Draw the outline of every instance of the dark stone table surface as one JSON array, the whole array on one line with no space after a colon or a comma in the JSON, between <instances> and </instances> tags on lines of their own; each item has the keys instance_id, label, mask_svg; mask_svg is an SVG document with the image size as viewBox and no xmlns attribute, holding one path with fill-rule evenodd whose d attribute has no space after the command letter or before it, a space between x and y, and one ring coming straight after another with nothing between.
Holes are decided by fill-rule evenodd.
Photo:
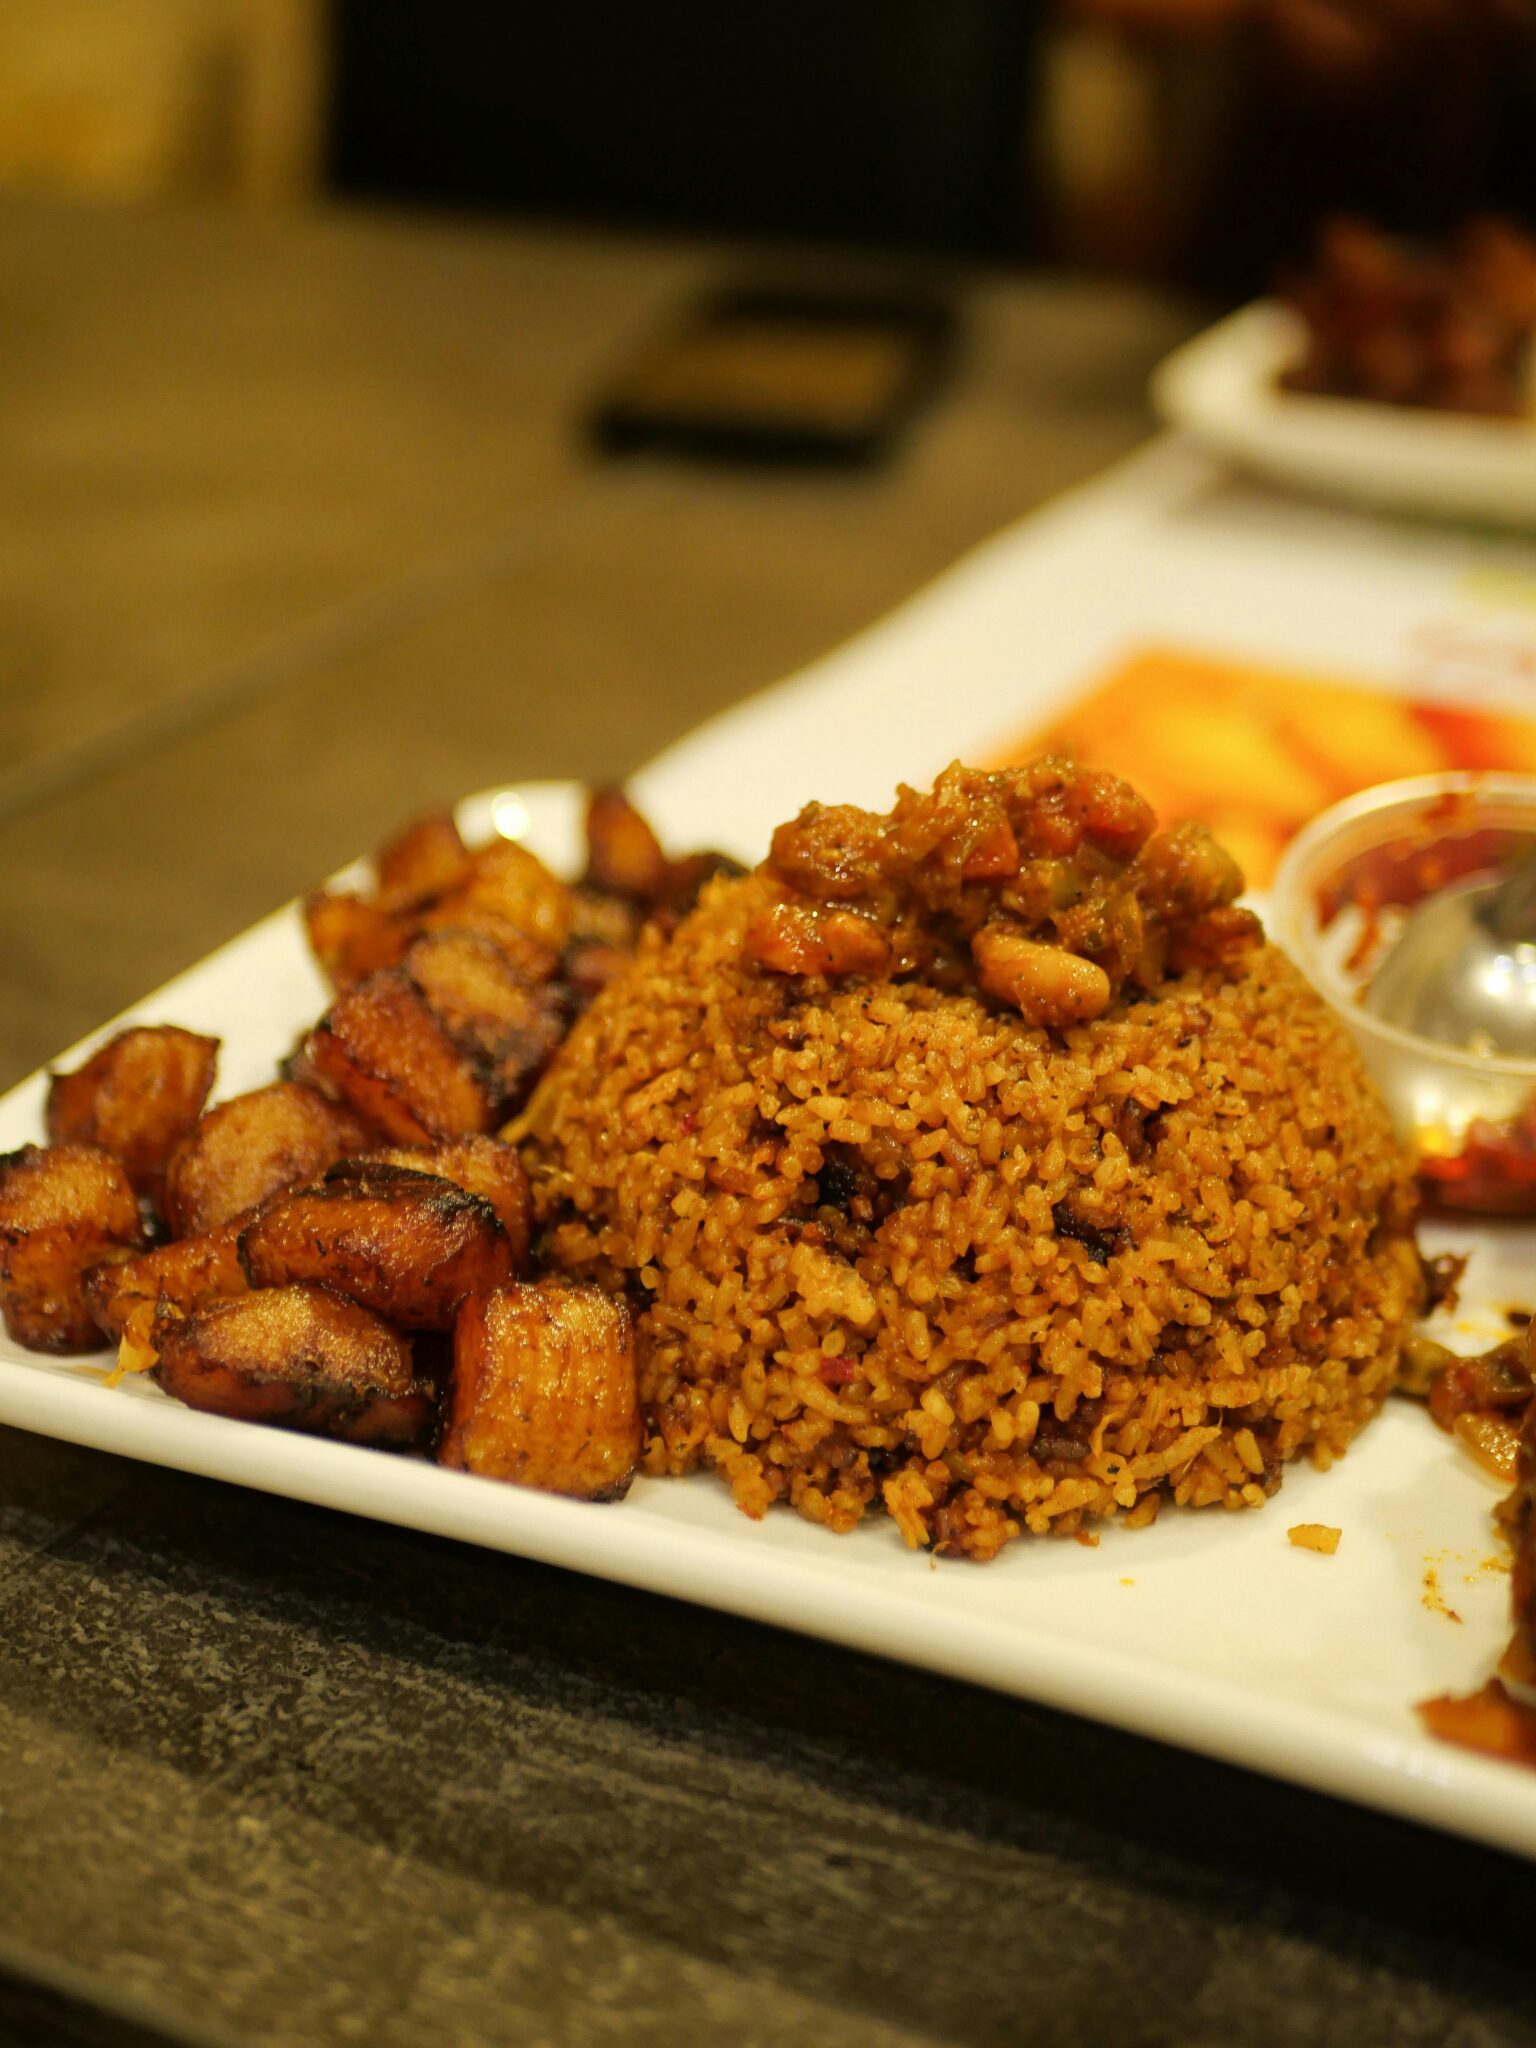
<instances>
[{"instance_id":1,"label":"dark stone table surface","mask_svg":"<svg viewBox=\"0 0 1536 2048\"><path fill-rule=\"evenodd\" d=\"M1384 2043L1483 2048L1536 2040L1536 1872L1513 1860L1055 1713L659 1598L0 1429L0 2042L51 2044L817 2044L817 2048ZM863 476L754 475L591 460L577 429L597 382L682 294L757 261L745 252L385 217L95 211L10 204L0 214L0 1087L419 808L504 777L623 775L694 722L836 643L1002 523L1094 470L1145 434L1144 373L1196 319L1190 309L1100 285L956 275L969 337L958 377L891 467Z\"/></svg>"}]
</instances>

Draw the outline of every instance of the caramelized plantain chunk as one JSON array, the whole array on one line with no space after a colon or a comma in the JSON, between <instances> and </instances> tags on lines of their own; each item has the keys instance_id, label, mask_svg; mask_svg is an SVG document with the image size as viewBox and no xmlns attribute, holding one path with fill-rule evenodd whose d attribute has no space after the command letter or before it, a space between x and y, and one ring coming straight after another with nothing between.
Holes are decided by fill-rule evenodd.
<instances>
[{"instance_id":1,"label":"caramelized plantain chunk","mask_svg":"<svg viewBox=\"0 0 1536 2048\"><path fill-rule=\"evenodd\" d=\"M586 817L588 864L585 880L590 887L643 901L654 900L664 888L669 864L653 829L620 788L609 787L593 790L589 796Z\"/></svg>"},{"instance_id":2,"label":"caramelized plantain chunk","mask_svg":"<svg viewBox=\"0 0 1536 2048\"><path fill-rule=\"evenodd\" d=\"M145 1241L137 1199L123 1166L111 1153L93 1145L70 1143L43 1148L30 1145L0 1160L0 1305L10 1337L29 1349L66 1353L100 1349L102 1338L85 1296L85 1274L121 1248L137 1250Z\"/></svg>"},{"instance_id":3,"label":"caramelized plantain chunk","mask_svg":"<svg viewBox=\"0 0 1536 2048\"><path fill-rule=\"evenodd\" d=\"M377 1178L380 1168L437 1176L490 1203L507 1236L511 1248L514 1272L520 1273L526 1265L531 1232L532 1205L530 1183L516 1147L489 1136L477 1135L424 1148L384 1148L339 1162L326 1176L328 1181Z\"/></svg>"},{"instance_id":4,"label":"caramelized plantain chunk","mask_svg":"<svg viewBox=\"0 0 1536 2048\"><path fill-rule=\"evenodd\" d=\"M363 1128L346 1108L297 1083L285 1080L231 1099L206 1113L173 1153L167 1170L165 1193L167 1219L177 1236L199 1236L233 1219L296 1180L310 1180L366 1141Z\"/></svg>"},{"instance_id":5,"label":"caramelized plantain chunk","mask_svg":"<svg viewBox=\"0 0 1536 2048\"><path fill-rule=\"evenodd\" d=\"M306 1026L292 1047L277 1063L278 1078L284 1081L291 1081L334 1103L339 1100L312 1062L308 1047L311 1030Z\"/></svg>"},{"instance_id":6,"label":"caramelized plantain chunk","mask_svg":"<svg viewBox=\"0 0 1536 2048\"><path fill-rule=\"evenodd\" d=\"M693 907L705 883L718 874L740 875L746 871L727 856L709 849L669 861L649 823L620 789L608 788L590 792L586 820L588 867L582 885L577 888L572 939L600 937L610 944L634 943L615 937L611 930L583 929L592 922L591 901L625 904L637 921L641 914L660 915L673 924Z\"/></svg>"},{"instance_id":7,"label":"caramelized plantain chunk","mask_svg":"<svg viewBox=\"0 0 1536 2048\"><path fill-rule=\"evenodd\" d=\"M680 918L693 908L706 884L717 877L739 877L747 872L743 866L729 856L712 850L706 850L670 861L666 881L658 900L658 907L675 918Z\"/></svg>"},{"instance_id":8,"label":"caramelized plantain chunk","mask_svg":"<svg viewBox=\"0 0 1536 2048\"><path fill-rule=\"evenodd\" d=\"M462 839L451 812L429 813L413 820L378 851L375 864L380 891L396 902L409 900L420 902L444 892L466 879L472 858Z\"/></svg>"},{"instance_id":9,"label":"caramelized plantain chunk","mask_svg":"<svg viewBox=\"0 0 1536 2048\"><path fill-rule=\"evenodd\" d=\"M388 1168L374 1179L340 1179L278 1195L241 1232L239 1251L247 1275L257 1288L296 1282L321 1282L406 1329L449 1329L465 1295L496 1287L512 1277L512 1247L490 1204L437 1175Z\"/></svg>"},{"instance_id":10,"label":"caramelized plantain chunk","mask_svg":"<svg viewBox=\"0 0 1536 2048\"><path fill-rule=\"evenodd\" d=\"M372 974L397 964L407 949L413 936L411 923L369 898L321 889L305 899L303 913L310 947L332 987L340 992Z\"/></svg>"},{"instance_id":11,"label":"caramelized plantain chunk","mask_svg":"<svg viewBox=\"0 0 1536 2048\"><path fill-rule=\"evenodd\" d=\"M238 1256L238 1238L246 1220L243 1216L210 1232L96 1266L85 1278L85 1298L100 1329L114 1340L122 1338L131 1312L164 1300L186 1310L246 1292L249 1286Z\"/></svg>"},{"instance_id":12,"label":"caramelized plantain chunk","mask_svg":"<svg viewBox=\"0 0 1536 2048\"><path fill-rule=\"evenodd\" d=\"M478 931L495 940L531 980L549 979L571 930L571 891L527 849L511 841L498 841L476 852L465 880L443 896L419 922L423 930L459 927Z\"/></svg>"},{"instance_id":13,"label":"caramelized plantain chunk","mask_svg":"<svg viewBox=\"0 0 1536 2048\"><path fill-rule=\"evenodd\" d=\"M493 1119L493 1103L412 982L398 969L376 975L340 996L310 1036L308 1054L318 1072L357 1113L391 1140L412 1144L486 1131Z\"/></svg>"},{"instance_id":14,"label":"caramelized plantain chunk","mask_svg":"<svg viewBox=\"0 0 1536 2048\"><path fill-rule=\"evenodd\" d=\"M121 1161L136 1191L159 1205L162 1198L165 1167L171 1151L197 1120L213 1081L219 1041L172 1026L131 1028L119 1033L72 1073L51 1076L46 1115L50 1143L78 1142L102 1146Z\"/></svg>"},{"instance_id":15,"label":"caramelized plantain chunk","mask_svg":"<svg viewBox=\"0 0 1536 2048\"><path fill-rule=\"evenodd\" d=\"M582 1008L627 967L632 956L631 952L595 941L576 941L567 950L562 963L562 975L572 994L574 1008Z\"/></svg>"},{"instance_id":16,"label":"caramelized plantain chunk","mask_svg":"<svg viewBox=\"0 0 1536 2048\"><path fill-rule=\"evenodd\" d=\"M455 1327L454 1358L440 1462L460 1470L581 1498L610 1499L626 1492L641 1452L642 1436L632 1324L626 1302L595 1287L514 1284L464 1302Z\"/></svg>"},{"instance_id":17,"label":"caramelized plantain chunk","mask_svg":"<svg viewBox=\"0 0 1536 2048\"><path fill-rule=\"evenodd\" d=\"M575 950L587 944L598 944L627 952L633 950L644 920L644 908L628 898L578 884L572 891L572 918L567 950Z\"/></svg>"},{"instance_id":18,"label":"caramelized plantain chunk","mask_svg":"<svg viewBox=\"0 0 1536 2048\"><path fill-rule=\"evenodd\" d=\"M472 930L447 928L424 935L405 958L404 968L456 1046L483 1067L502 1114L526 1093L564 1036L571 1009L564 986L553 982L531 983L494 940Z\"/></svg>"},{"instance_id":19,"label":"caramelized plantain chunk","mask_svg":"<svg viewBox=\"0 0 1536 2048\"><path fill-rule=\"evenodd\" d=\"M292 1285L209 1303L188 1316L171 1303L160 1303L149 1326L148 1342L156 1357L154 1376L166 1391L193 1407L218 1414L382 1446L411 1446L427 1436L435 1414L436 1390L415 1372L410 1341L358 1304L315 1285Z\"/></svg>"}]
</instances>

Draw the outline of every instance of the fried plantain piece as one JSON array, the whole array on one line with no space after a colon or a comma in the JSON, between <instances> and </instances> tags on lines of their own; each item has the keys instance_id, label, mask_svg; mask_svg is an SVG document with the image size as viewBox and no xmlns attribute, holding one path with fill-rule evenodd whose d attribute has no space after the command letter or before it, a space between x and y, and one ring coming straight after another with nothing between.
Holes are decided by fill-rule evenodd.
<instances>
[{"instance_id":1,"label":"fried plantain piece","mask_svg":"<svg viewBox=\"0 0 1536 2048\"><path fill-rule=\"evenodd\" d=\"M715 878L738 878L746 873L745 867L730 856L715 850L706 850L672 860L659 902L662 909L679 919L694 907L705 886Z\"/></svg>"},{"instance_id":2,"label":"fried plantain piece","mask_svg":"<svg viewBox=\"0 0 1536 2048\"><path fill-rule=\"evenodd\" d=\"M217 1414L386 1447L408 1447L424 1440L433 1425L437 1396L431 1382L415 1373L411 1341L361 1306L318 1285L290 1285L209 1303L188 1314L169 1302L160 1303L148 1325L147 1346L155 1354L154 1377L166 1391L192 1407Z\"/></svg>"},{"instance_id":3,"label":"fried plantain piece","mask_svg":"<svg viewBox=\"0 0 1536 2048\"><path fill-rule=\"evenodd\" d=\"M374 973L397 964L409 946L414 931L410 921L370 898L322 889L311 893L304 901L303 914L310 947L332 987L341 992Z\"/></svg>"},{"instance_id":4,"label":"fried plantain piece","mask_svg":"<svg viewBox=\"0 0 1536 2048\"><path fill-rule=\"evenodd\" d=\"M420 903L458 885L466 879L473 860L449 811L417 816L376 853L375 868L381 894L394 903L409 901Z\"/></svg>"},{"instance_id":5,"label":"fried plantain piece","mask_svg":"<svg viewBox=\"0 0 1536 2048\"><path fill-rule=\"evenodd\" d=\"M558 979L554 985L562 992L567 1010L574 1017L603 987L629 964L646 918L645 906L631 899L581 884L572 888L572 921L570 934L560 961Z\"/></svg>"},{"instance_id":6,"label":"fried plantain piece","mask_svg":"<svg viewBox=\"0 0 1536 2048\"><path fill-rule=\"evenodd\" d=\"M68 1142L46 1148L29 1145L0 1160L0 1310L11 1338L29 1349L58 1353L88 1352L100 1348L103 1340L85 1295L85 1274L120 1249L138 1250L146 1242L138 1202L123 1165L102 1147Z\"/></svg>"},{"instance_id":7,"label":"fried plantain piece","mask_svg":"<svg viewBox=\"0 0 1536 2048\"><path fill-rule=\"evenodd\" d=\"M568 947L562 961L562 982L571 991L572 1005L577 1010L583 1008L628 966L632 956L630 952L595 940L576 941Z\"/></svg>"},{"instance_id":8,"label":"fried plantain piece","mask_svg":"<svg viewBox=\"0 0 1536 2048\"><path fill-rule=\"evenodd\" d=\"M629 1487L642 1447L643 1434L637 1387L633 1326L626 1302L595 1287L515 1284L467 1300L459 1312L440 1463L476 1474L591 1500L620 1497Z\"/></svg>"},{"instance_id":9,"label":"fried plantain piece","mask_svg":"<svg viewBox=\"0 0 1536 2048\"><path fill-rule=\"evenodd\" d=\"M568 953L588 944L598 944L626 953L633 950L644 922L644 908L631 899L582 884L572 888L572 920L567 946Z\"/></svg>"},{"instance_id":10,"label":"fried plantain piece","mask_svg":"<svg viewBox=\"0 0 1536 2048\"><path fill-rule=\"evenodd\" d=\"M334 1103L339 1099L313 1064L308 1048L311 1027L306 1026L290 1049L277 1063L278 1079L293 1082Z\"/></svg>"},{"instance_id":11,"label":"fried plantain piece","mask_svg":"<svg viewBox=\"0 0 1536 2048\"><path fill-rule=\"evenodd\" d=\"M421 930L438 930L456 927L477 931L495 940L531 981L550 979L569 934L572 914L571 891L527 849L512 841L496 841L476 852L464 881L444 894L420 920Z\"/></svg>"},{"instance_id":12,"label":"fried plantain piece","mask_svg":"<svg viewBox=\"0 0 1536 2048\"><path fill-rule=\"evenodd\" d=\"M745 869L728 857L711 849L669 860L650 825L621 789L605 788L590 792L586 820L589 865L577 893L627 904L630 908L676 921L693 907L705 883L718 874L741 875ZM610 943L616 943L611 933L582 932L580 907L574 937L602 936Z\"/></svg>"},{"instance_id":13,"label":"fried plantain piece","mask_svg":"<svg viewBox=\"0 0 1536 2048\"><path fill-rule=\"evenodd\" d=\"M653 828L619 787L604 787L590 791L585 820L588 856L585 884L594 889L646 902L656 899L665 885L669 863Z\"/></svg>"},{"instance_id":14,"label":"fried plantain piece","mask_svg":"<svg viewBox=\"0 0 1536 2048\"><path fill-rule=\"evenodd\" d=\"M160 1206L165 1168L171 1151L197 1120L213 1082L220 1041L172 1026L132 1027L116 1035L73 1072L52 1074L45 1115L50 1143L77 1142L102 1146L121 1161L136 1191Z\"/></svg>"},{"instance_id":15,"label":"fried plantain piece","mask_svg":"<svg viewBox=\"0 0 1536 2048\"><path fill-rule=\"evenodd\" d=\"M530 981L511 961L501 946L481 932L449 927L426 934L414 944L402 964L452 1041L482 1069L501 1116L524 1097L564 1036L571 1017L570 995L562 983Z\"/></svg>"},{"instance_id":16,"label":"fried plantain piece","mask_svg":"<svg viewBox=\"0 0 1536 2048\"><path fill-rule=\"evenodd\" d=\"M348 1109L295 1082L283 1081L230 1099L205 1113L173 1153L166 1172L165 1197L167 1220L178 1237L202 1235L233 1219L292 1182L312 1180L346 1154L357 1151L368 1141L364 1128Z\"/></svg>"},{"instance_id":17,"label":"fried plantain piece","mask_svg":"<svg viewBox=\"0 0 1536 2048\"><path fill-rule=\"evenodd\" d=\"M487 1130L494 1117L489 1095L409 977L397 969L373 976L342 994L312 1032L306 1051L322 1078L363 1118L391 1140L412 1145Z\"/></svg>"},{"instance_id":18,"label":"fried plantain piece","mask_svg":"<svg viewBox=\"0 0 1536 2048\"><path fill-rule=\"evenodd\" d=\"M370 1179L389 1169L437 1176L490 1203L507 1236L512 1253L514 1273L521 1273L526 1266L531 1233L532 1201L528 1176L516 1148L490 1136L476 1135L424 1148L386 1147L341 1161L326 1174L327 1181Z\"/></svg>"},{"instance_id":19,"label":"fried plantain piece","mask_svg":"<svg viewBox=\"0 0 1536 2048\"><path fill-rule=\"evenodd\" d=\"M406 1329L449 1329L462 1299L510 1280L514 1264L511 1244L490 1203L437 1175L388 1167L370 1179L340 1179L290 1191L272 1199L241 1233L238 1253L250 1280L258 1288L297 1282L320 1282Z\"/></svg>"},{"instance_id":20,"label":"fried plantain piece","mask_svg":"<svg viewBox=\"0 0 1536 2048\"><path fill-rule=\"evenodd\" d=\"M99 1328L114 1341L122 1338L132 1312L166 1301L189 1311L213 1300L227 1298L248 1291L248 1283L238 1255L238 1238L248 1218L242 1216L207 1233L99 1264L85 1276L84 1294Z\"/></svg>"}]
</instances>

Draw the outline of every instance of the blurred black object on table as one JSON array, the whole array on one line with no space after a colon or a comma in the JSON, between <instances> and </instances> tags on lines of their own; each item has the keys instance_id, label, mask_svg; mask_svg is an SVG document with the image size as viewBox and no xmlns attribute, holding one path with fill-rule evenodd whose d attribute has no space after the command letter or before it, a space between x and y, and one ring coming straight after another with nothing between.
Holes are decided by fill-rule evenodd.
<instances>
[{"instance_id":1,"label":"blurred black object on table","mask_svg":"<svg viewBox=\"0 0 1536 2048\"><path fill-rule=\"evenodd\" d=\"M877 277L862 282L845 268L835 280L817 284L804 272L792 287L755 283L719 291L676 316L637 351L597 405L591 424L595 445L610 454L668 451L711 460L750 463L856 465L876 462L892 452L907 425L941 385L952 360L957 322L954 305L935 291L891 290Z\"/></svg>"}]
</instances>

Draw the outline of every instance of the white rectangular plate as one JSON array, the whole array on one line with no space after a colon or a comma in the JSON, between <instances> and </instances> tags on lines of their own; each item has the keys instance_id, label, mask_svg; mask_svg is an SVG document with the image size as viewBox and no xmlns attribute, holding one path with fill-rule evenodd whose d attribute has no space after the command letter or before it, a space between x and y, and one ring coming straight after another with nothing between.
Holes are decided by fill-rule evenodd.
<instances>
[{"instance_id":1,"label":"white rectangular plate","mask_svg":"<svg viewBox=\"0 0 1536 2048\"><path fill-rule=\"evenodd\" d=\"M883 1518L834 1538L780 1510L758 1525L739 1516L715 1481L638 1482L622 1505L584 1505L450 1473L422 1462L193 1413L138 1379L108 1390L102 1361L49 1362L0 1341L0 1421L113 1452L554 1563L844 1643L1044 1702L1523 1852L1536 1855L1536 1776L1431 1743L1417 1729L1414 1700L1482 1682L1507 1632L1508 1576L1496 1567L1490 1513L1498 1493L1416 1407L1394 1403L1331 1474L1293 1468L1279 1496L1260 1513L1168 1513L1149 1531L1107 1530L1093 1549L1070 1541L1021 1541L984 1569L910 1553ZM326 999L290 905L127 1013L132 1021L177 1023L222 1037L220 1095L260 1084ZM567 870L577 851L578 794L568 785L538 785L470 800L461 813L467 833L483 838L498 824ZM1474 1302L1462 1321L1462 1346L1502 1332L1502 1305L1532 1296L1532 1232L1475 1232ZM0 1151L40 1138L46 1075L36 1074L0 1101ZM1343 1529L1340 1551L1328 1558L1289 1545L1289 1524L1321 1521ZM675 793L663 825L675 846L690 845L718 790L692 808ZM1427 1571L1442 1597L1425 1604Z\"/></svg>"},{"instance_id":2,"label":"white rectangular plate","mask_svg":"<svg viewBox=\"0 0 1536 2048\"><path fill-rule=\"evenodd\" d=\"M1259 476L1295 490L1422 516L1528 529L1536 526L1536 419L1487 418L1286 391L1278 379L1302 354L1304 332L1299 318L1284 306L1266 301L1246 307L1184 344L1160 365L1152 381L1152 397L1160 415L1213 453Z\"/></svg>"}]
</instances>

